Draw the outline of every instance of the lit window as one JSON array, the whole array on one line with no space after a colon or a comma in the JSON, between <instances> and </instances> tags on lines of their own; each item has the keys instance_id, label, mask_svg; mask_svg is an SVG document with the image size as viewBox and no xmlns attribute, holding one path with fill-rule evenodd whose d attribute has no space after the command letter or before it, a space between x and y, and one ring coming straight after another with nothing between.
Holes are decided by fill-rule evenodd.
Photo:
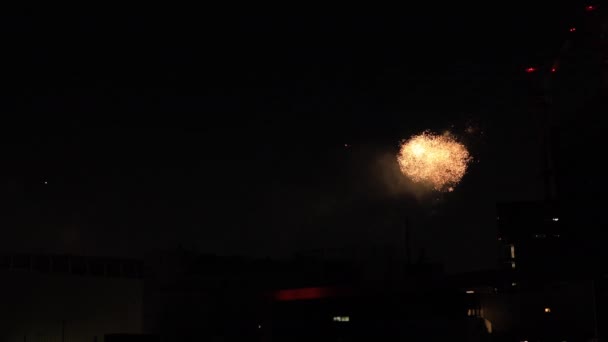
<instances>
[{"instance_id":1,"label":"lit window","mask_svg":"<svg viewBox=\"0 0 608 342\"><path fill-rule=\"evenodd\" d=\"M348 322L350 321L350 317L348 316L334 316L333 319L334 322Z\"/></svg>"},{"instance_id":2,"label":"lit window","mask_svg":"<svg viewBox=\"0 0 608 342\"><path fill-rule=\"evenodd\" d=\"M473 290L467 290L466 293L469 294L473 294L476 292Z\"/></svg>"},{"instance_id":3,"label":"lit window","mask_svg":"<svg viewBox=\"0 0 608 342\"><path fill-rule=\"evenodd\" d=\"M551 312L551 308L547 307L545 308L544 309L545 314L546 313L550 313Z\"/></svg>"},{"instance_id":4,"label":"lit window","mask_svg":"<svg viewBox=\"0 0 608 342\"><path fill-rule=\"evenodd\" d=\"M467 315L471 317L474 316L480 316L480 310L475 308L471 309L468 309L467 311Z\"/></svg>"},{"instance_id":5,"label":"lit window","mask_svg":"<svg viewBox=\"0 0 608 342\"><path fill-rule=\"evenodd\" d=\"M559 218L558 217L554 217L553 219L552 217L552 221L557 222L559 221Z\"/></svg>"},{"instance_id":6,"label":"lit window","mask_svg":"<svg viewBox=\"0 0 608 342\"><path fill-rule=\"evenodd\" d=\"M511 268L514 269L516 268L516 264L515 261L512 261L511 264Z\"/></svg>"},{"instance_id":7,"label":"lit window","mask_svg":"<svg viewBox=\"0 0 608 342\"><path fill-rule=\"evenodd\" d=\"M515 247L514 245L510 245L510 253L511 259L515 259Z\"/></svg>"}]
</instances>

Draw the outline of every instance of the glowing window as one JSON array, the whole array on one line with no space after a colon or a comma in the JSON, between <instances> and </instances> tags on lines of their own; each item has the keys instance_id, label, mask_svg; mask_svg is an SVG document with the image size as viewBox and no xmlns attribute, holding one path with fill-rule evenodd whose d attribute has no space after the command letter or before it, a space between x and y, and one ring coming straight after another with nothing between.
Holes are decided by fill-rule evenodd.
<instances>
[{"instance_id":1,"label":"glowing window","mask_svg":"<svg viewBox=\"0 0 608 342\"><path fill-rule=\"evenodd\" d=\"M334 322L350 322L350 317L348 316L334 316L333 319Z\"/></svg>"},{"instance_id":2,"label":"glowing window","mask_svg":"<svg viewBox=\"0 0 608 342\"><path fill-rule=\"evenodd\" d=\"M473 290L467 290L466 293L469 294L473 294L476 292Z\"/></svg>"},{"instance_id":3,"label":"glowing window","mask_svg":"<svg viewBox=\"0 0 608 342\"><path fill-rule=\"evenodd\" d=\"M516 264L513 260L511 263L511 268L514 269L516 268Z\"/></svg>"},{"instance_id":4,"label":"glowing window","mask_svg":"<svg viewBox=\"0 0 608 342\"><path fill-rule=\"evenodd\" d=\"M511 259L515 259L515 247L514 245L510 245L510 255Z\"/></svg>"}]
</instances>

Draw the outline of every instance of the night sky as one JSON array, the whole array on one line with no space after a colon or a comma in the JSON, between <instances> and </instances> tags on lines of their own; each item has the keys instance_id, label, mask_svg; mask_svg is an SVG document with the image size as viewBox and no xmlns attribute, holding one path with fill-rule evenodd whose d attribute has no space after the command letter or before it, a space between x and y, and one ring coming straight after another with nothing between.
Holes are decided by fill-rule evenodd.
<instances>
[{"instance_id":1,"label":"night sky","mask_svg":"<svg viewBox=\"0 0 608 342\"><path fill-rule=\"evenodd\" d=\"M0 136L2 203L0 248L6 251L100 255L141 256L152 250L181 246L205 252L262 256L284 256L309 249L401 244L401 219L411 216L416 255L424 248L426 257L454 271L492 268L496 249L495 201L537 199L542 197L535 121L526 115L525 68L531 64L549 62L560 46L577 4L490 5L486 7L432 4L381 14L339 16L286 11L281 15L208 10L122 8L119 14L88 9L48 13L24 12L2 18L0 26L4 36ZM422 194L399 175L394 158L400 140L426 129L453 131L468 145L476 160L454 193L439 195Z\"/></svg>"}]
</instances>

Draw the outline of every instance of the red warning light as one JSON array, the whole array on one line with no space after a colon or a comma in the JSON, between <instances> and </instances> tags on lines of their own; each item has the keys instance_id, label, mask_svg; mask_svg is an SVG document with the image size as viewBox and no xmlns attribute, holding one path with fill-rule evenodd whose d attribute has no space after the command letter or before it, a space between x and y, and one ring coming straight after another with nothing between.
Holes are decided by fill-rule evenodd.
<instances>
[{"instance_id":1,"label":"red warning light","mask_svg":"<svg viewBox=\"0 0 608 342\"><path fill-rule=\"evenodd\" d=\"M285 301L308 300L315 300L339 296L348 295L351 291L347 289L341 289L329 287L311 287L309 288L285 289L279 290L273 293L272 296L276 301Z\"/></svg>"},{"instance_id":2,"label":"red warning light","mask_svg":"<svg viewBox=\"0 0 608 342\"><path fill-rule=\"evenodd\" d=\"M574 27L573 27L569 29L569 32L576 32L576 28Z\"/></svg>"},{"instance_id":3,"label":"red warning light","mask_svg":"<svg viewBox=\"0 0 608 342\"><path fill-rule=\"evenodd\" d=\"M533 67L528 67L528 68L524 70L528 73L532 73L536 71L537 69Z\"/></svg>"},{"instance_id":4,"label":"red warning light","mask_svg":"<svg viewBox=\"0 0 608 342\"><path fill-rule=\"evenodd\" d=\"M596 7L592 5L589 5L584 8L588 11L592 11L596 9Z\"/></svg>"},{"instance_id":5,"label":"red warning light","mask_svg":"<svg viewBox=\"0 0 608 342\"><path fill-rule=\"evenodd\" d=\"M556 66L555 68L554 66L551 70L552 73L555 73L557 70Z\"/></svg>"}]
</instances>

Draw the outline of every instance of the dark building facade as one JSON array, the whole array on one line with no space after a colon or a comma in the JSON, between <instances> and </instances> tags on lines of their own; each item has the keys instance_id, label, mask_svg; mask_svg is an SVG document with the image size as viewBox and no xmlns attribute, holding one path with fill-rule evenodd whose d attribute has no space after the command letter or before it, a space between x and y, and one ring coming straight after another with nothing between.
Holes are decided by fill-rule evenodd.
<instances>
[{"instance_id":1,"label":"dark building facade","mask_svg":"<svg viewBox=\"0 0 608 342\"><path fill-rule=\"evenodd\" d=\"M59 342L96 341L103 342L106 334L120 333L127 334L141 334L143 329L142 305L143 295L142 262L138 260L68 255L56 255L13 253L0 255L0 299L2 303L0 307L0 340L10 342L32 341Z\"/></svg>"},{"instance_id":2,"label":"dark building facade","mask_svg":"<svg viewBox=\"0 0 608 342\"><path fill-rule=\"evenodd\" d=\"M572 237L566 226L567 219L563 214L556 202L533 202L502 203L497 206L498 238L501 250L500 257L502 268L507 270L532 272L543 271L565 271L564 267L579 267L576 256L569 253L572 246Z\"/></svg>"},{"instance_id":3,"label":"dark building facade","mask_svg":"<svg viewBox=\"0 0 608 342\"><path fill-rule=\"evenodd\" d=\"M480 315L491 322L497 334L513 341L538 340L589 340L593 338L605 338L608 315L607 287L608 263L606 223L603 197L608 187L604 177L605 126L601 122L608 108L608 12L605 6L590 4L573 13L571 25L564 28L567 36L562 46L556 49L555 58L538 67L526 69L526 77L531 81L529 115L538 124L534 128L541 146L538 161L542 171L537 180L544 183L544 198L536 201L501 203L497 204L497 221L501 268L497 273L466 277L463 284L468 284L472 301L479 303Z\"/></svg>"},{"instance_id":4,"label":"dark building facade","mask_svg":"<svg viewBox=\"0 0 608 342\"><path fill-rule=\"evenodd\" d=\"M144 332L159 336L165 341L225 340L280 341L307 341L312 339L322 341L361 341L386 337L434 338L469 341L471 336L488 337L488 330L480 317L469 315L465 293L445 282L445 275L433 273L433 268L411 266L417 271L408 272L400 265L401 278L397 280L393 274L387 274L388 280L376 274L372 276L364 274L366 269L349 262L339 262L300 257L281 261L257 260L203 255L181 251L153 256L147 266L144 295Z\"/></svg>"}]
</instances>

